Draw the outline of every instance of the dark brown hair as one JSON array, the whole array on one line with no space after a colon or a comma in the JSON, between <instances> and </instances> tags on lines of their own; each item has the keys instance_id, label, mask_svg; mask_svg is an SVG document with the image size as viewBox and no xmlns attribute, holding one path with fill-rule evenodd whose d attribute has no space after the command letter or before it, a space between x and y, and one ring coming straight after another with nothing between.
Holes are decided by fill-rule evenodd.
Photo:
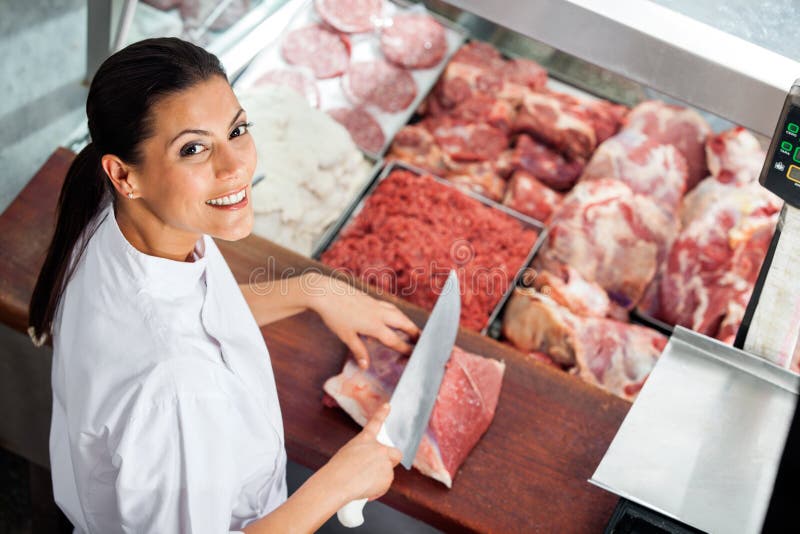
<instances>
[{"instance_id":1,"label":"dark brown hair","mask_svg":"<svg viewBox=\"0 0 800 534\"><path fill-rule=\"evenodd\" d=\"M29 333L36 346L41 345L52 332L52 324L59 301L88 240L83 239L80 250L74 251L82 234L107 201L114 198L114 189L101 165L102 154L113 154L132 166L141 163L141 143L152 135L152 108L161 99L218 75L227 79L224 69L216 56L191 43L175 38L155 38L134 43L107 58L93 78L87 98L86 111L91 142L79 153L69 168L58 199L56 228L30 301Z\"/></svg>"}]
</instances>

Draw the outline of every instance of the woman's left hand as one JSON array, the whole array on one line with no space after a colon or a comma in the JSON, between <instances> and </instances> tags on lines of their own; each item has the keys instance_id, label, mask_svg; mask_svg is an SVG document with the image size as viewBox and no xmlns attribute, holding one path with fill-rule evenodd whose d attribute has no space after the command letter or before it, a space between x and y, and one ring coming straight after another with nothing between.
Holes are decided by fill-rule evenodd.
<instances>
[{"instance_id":1,"label":"woman's left hand","mask_svg":"<svg viewBox=\"0 0 800 534\"><path fill-rule=\"evenodd\" d=\"M373 337L386 346L405 354L411 353L412 347L392 329L402 330L414 339L419 335L420 330L409 318L392 303L378 300L341 280L315 274L306 275L304 282L310 295L309 307L318 313L324 322L348 347L354 354L360 367L367 368L369 364L369 354L359 334Z\"/></svg>"}]
</instances>

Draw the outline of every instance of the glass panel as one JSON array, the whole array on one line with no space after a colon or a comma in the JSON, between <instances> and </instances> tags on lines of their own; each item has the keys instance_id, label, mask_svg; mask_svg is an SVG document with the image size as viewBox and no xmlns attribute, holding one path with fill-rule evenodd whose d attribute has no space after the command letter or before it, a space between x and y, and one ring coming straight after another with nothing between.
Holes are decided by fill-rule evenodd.
<instances>
[{"instance_id":1,"label":"glass panel","mask_svg":"<svg viewBox=\"0 0 800 534\"><path fill-rule=\"evenodd\" d=\"M288 0L140 0L137 6L134 21L125 40L125 45L150 37L173 36L181 37L202 46L208 46L221 39L233 43L284 4Z\"/></svg>"},{"instance_id":2,"label":"glass panel","mask_svg":"<svg viewBox=\"0 0 800 534\"><path fill-rule=\"evenodd\" d=\"M718 0L714 1L678 0L652 0L656 3L716 28L800 62L800 50L797 46L797 26L800 21L800 3L795 0Z\"/></svg>"}]
</instances>

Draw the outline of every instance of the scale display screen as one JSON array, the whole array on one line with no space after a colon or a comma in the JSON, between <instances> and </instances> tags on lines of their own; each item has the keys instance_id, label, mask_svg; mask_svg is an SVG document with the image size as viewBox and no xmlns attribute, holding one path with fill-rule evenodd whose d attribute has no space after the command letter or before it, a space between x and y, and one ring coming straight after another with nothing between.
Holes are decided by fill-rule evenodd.
<instances>
[{"instance_id":1,"label":"scale display screen","mask_svg":"<svg viewBox=\"0 0 800 534\"><path fill-rule=\"evenodd\" d=\"M761 174L760 181L765 187L782 198L792 206L800 207L800 106L795 95L796 86L787 98L781 115L782 119L777 126L771 144L771 159L766 162Z\"/></svg>"}]
</instances>

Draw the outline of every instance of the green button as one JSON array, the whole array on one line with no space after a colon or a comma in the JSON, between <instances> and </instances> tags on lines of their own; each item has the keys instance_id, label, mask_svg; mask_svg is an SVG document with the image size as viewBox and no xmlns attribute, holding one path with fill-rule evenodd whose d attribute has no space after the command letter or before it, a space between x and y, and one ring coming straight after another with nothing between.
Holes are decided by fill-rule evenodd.
<instances>
[{"instance_id":1,"label":"green button","mask_svg":"<svg viewBox=\"0 0 800 534\"><path fill-rule=\"evenodd\" d=\"M781 149L788 152L791 152L792 148L792 144L791 143L786 141L782 141L781 144Z\"/></svg>"},{"instance_id":2,"label":"green button","mask_svg":"<svg viewBox=\"0 0 800 534\"><path fill-rule=\"evenodd\" d=\"M800 163L800 146L799 146L795 149L794 153L793 158L795 162Z\"/></svg>"},{"instance_id":3,"label":"green button","mask_svg":"<svg viewBox=\"0 0 800 534\"><path fill-rule=\"evenodd\" d=\"M787 124L787 130L791 133L797 134L800 130L800 126L798 126L798 124L791 122Z\"/></svg>"}]
</instances>

